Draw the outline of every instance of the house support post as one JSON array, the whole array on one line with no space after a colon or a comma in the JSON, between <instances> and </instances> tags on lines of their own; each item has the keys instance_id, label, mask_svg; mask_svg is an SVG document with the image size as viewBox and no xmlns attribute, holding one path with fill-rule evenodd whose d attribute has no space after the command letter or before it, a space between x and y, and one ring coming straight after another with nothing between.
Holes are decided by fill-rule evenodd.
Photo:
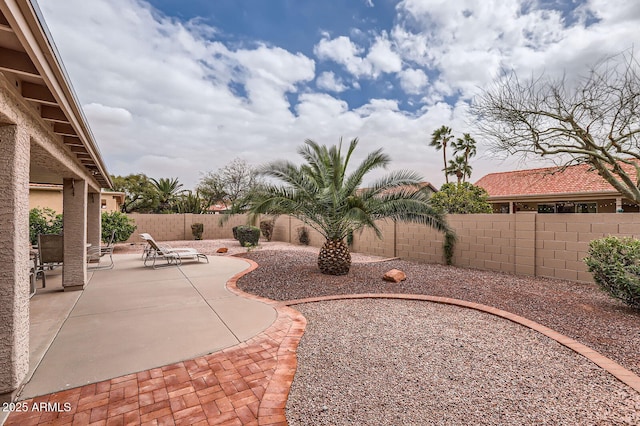
<instances>
[{"instance_id":1,"label":"house support post","mask_svg":"<svg viewBox=\"0 0 640 426\"><path fill-rule=\"evenodd\" d=\"M62 284L65 291L83 290L86 283L87 273L87 266L86 262L87 254L86 248L87 244L87 194L88 186L86 181L81 179L71 179L65 178L63 182L63 206L64 212L63 221L64 235Z\"/></svg>"},{"instance_id":2,"label":"house support post","mask_svg":"<svg viewBox=\"0 0 640 426\"><path fill-rule=\"evenodd\" d=\"M90 247L99 247L101 240L101 204L100 193L90 192L87 199L87 243L92 245Z\"/></svg>"},{"instance_id":3,"label":"house support post","mask_svg":"<svg viewBox=\"0 0 640 426\"><path fill-rule=\"evenodd\" d=\"M616 212L623 212L623 206L622 197L617 197L616 200Z\"/></svg>"},{"instance_id":4,"label":"house support post","mask_svg":"<svg viewBox=\"0 0 640 426\"><path fill-rule=\"evenodd\" d=\"M0 196L2 200L0 204L0 266L0 356L0 402L10 402L27 374L29 369L29 248L29 195L30 137L22 126L0 124ZM2 412L0 412L0 423L2 423Z\"/></svg>"}]
</instances>

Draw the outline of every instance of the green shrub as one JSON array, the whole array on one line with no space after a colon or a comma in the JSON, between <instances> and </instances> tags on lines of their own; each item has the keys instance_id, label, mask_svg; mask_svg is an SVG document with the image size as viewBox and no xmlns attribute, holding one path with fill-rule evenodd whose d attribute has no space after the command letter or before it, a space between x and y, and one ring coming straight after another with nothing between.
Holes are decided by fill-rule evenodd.
<instances>
[{"instance_id":1,"label":"green shrub","mask_svg":"<svg viewBox=\"0 0 640 426\"><path fill-rule=\"evenodd\" d=\"M267 220L262 220L260 223L260 229L263 235L267 241L271 241L273 234L274 227L275 223L275 219L265 219Z\"/></svg>"},{"instance_id":2,"label":"green shrub","mask_svg":"<svg viewBox=\"0 0 640 426\"><path fill-rule=\"evenodd\" d=\"M443 244L443 248L445 259L446 265L452 265L453 261L453 257L456 241L457 243L457 237L454 232L449 231L445 233L445 239Z\"/></svg>"},{"instance_id":3,"label":"green shrub","mask_svg":"<svg viewBox=\"0 0 640 426\"><path fill-rule=\"evenodd\" d=\"M191 225L192 233L193 237L194 235L195 240L202 240L202 237L204 229L204 225L201 223L195 223Z\"/></svg>"},{"instance_id":4,"label":"green shrub","mask_svg":"<svg viewBox=\"0 0 640 426\"><path fill-rule=\"evenodd\" d=\"M42 208L44 209L34 208L29 211L29 235L30 243L33 245L37 244L37 238L39 234L58 234L62 233L63 227L63 218L62 214L56 214L56 212L50 208Z\"/></svg>"},{"instance_id":5,"label":"green shrub","mask_svg":"<svg viewBox=\"0 0 640 426\"><path fill-rule=\"evenodd\" d=\"M298 238L299 243L303 245L309 245L310 243L310 238L308 229L304 226L300 226L302 227L297 228Z\"/></svg>"},{"instance_id":6,"label":"green shrub","mask_svg":"<svg viewBox=\"0 0 640 426\"><path fill-rule=\"evenodd\" d=\"M612 236L591 241L589 247L589 254L584 260L598 285L609 294L636 308L640 308L640 241L629 237L621 238Z\"/></svg>"},{"instance_id":7,"label":"green shrub","mask_svg":"<svg viewBox=\"0 0 640 426\"><path fill-rule=\"evenodd\" d=\"M127 240L135 230L137 228L133 220L129 218L126 214L116 211L112 212L103 212L101 217L102 231L101 237L104 242L108 242L111 237L111 233L115 231L114 242L123 242Z\"/></svg>"},{"instance_id":8,"label":"green shrub","mask_svg":"<svg viewBox=\"0 0 640 426\"><path fill-rule=\"evenodd\" d=\"M239 227L240 226L235 226L233 227L232 228L233 238L237 240L238 240L238 235L237 231Z\"/></svg>"},{"instance_id":9,"label":"green shrub","mask_svg":"<svg viewBox=\"0 0 640 426\"><path fill-rule=\"evenodd\" d=\"M253 246L257 245L260 237L260 229L256 227L243 225L244 226L238 226L236 231L238 239L242 247L246 247L249 245Z\"/></svg>"}]
</instances>

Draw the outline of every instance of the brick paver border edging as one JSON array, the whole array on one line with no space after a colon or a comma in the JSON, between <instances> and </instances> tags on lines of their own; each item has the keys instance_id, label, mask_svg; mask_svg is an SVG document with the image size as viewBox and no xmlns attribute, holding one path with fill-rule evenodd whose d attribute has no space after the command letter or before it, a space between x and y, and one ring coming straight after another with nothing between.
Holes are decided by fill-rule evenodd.
<instances>
[{"instance_id":1,"label":"brick paver border edging","mask_svg":"<svg viewBox=\"0 0 640 426\"><path fill-rule=\"evenodd\" d=\"M392 299L425 301L451 305L468 308L487 313L506 319L538 332L554 340L588 359L636 391L640 393L640 377L631 371L583 344L573 339L534 321L503 310L486 305L457 299L434 296L412 294L382 293L366 293L360 294L315 297L280 302L275 306L285 306L326 301L357 299Z\"/></svg>"}]
</instances>

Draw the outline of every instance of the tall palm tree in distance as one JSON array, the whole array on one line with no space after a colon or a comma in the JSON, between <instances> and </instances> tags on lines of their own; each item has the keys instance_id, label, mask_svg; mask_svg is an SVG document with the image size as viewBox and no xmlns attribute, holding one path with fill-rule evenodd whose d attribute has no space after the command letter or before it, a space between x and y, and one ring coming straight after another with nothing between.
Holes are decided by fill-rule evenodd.
<instances>
[{"instance_id":1,"label":"tall palm tree in distance","mask_svg":"<svg viewBox=\"0 0 640 426\"><path fill-rule=\"evenodd\" d=\"M462 138L457 138L457 140L453 143L453 147L456 154L463 152L464 161L468 164L471 157L475 156L477 152L476 143L475 139L468 133L464 133Z\"/></svg>"},{"instance_id":2,"label":"tall palm tree in distance","mask_svg":"<svg viewBox=\"0 0 640 426\"><path fill-rule=\"evenodd\" d=\"M239 204L250 214L291 215L301 220L320 233L326 240L318 255L318 267L323 274L343 275L348 273L351 263L351 258L348 246L343 240L349 233L367 227L372 228L378 237L383 236L375 221L386 218L423 224L448 233L450 229L443 216L431 207L426 187L420 188L421 177L412 171L394 171L379 179L370 187L361 189L363 178L374 169L386 168L391 159L379 149L372 152L348 175L347 169L358 142L356 137L350 143L345 156L342 151L342 141L336 146L326 147L308 139L297 151L305 161L300 167L289 161L283 160L272 162L259 169L259 174L281 181L282 185L266 184Z\"/></svg>"},{"instance_id":3,"label":"tall palm tree in distance","mask_svg":"<svg viewBox=\"0 0 640 426\"><path fill-rule=\"evenodd\" d=\"M458 184L465 181L471 176L472 168L468 163L464 156L460 155L455 157L454 160L449 160L449 165L445 171L447 175L452 175L456 176Z\"/></svg>"},{"instance_id":4,"label":"tall palm tree in distance","mask_svg":"<svg viewBox=\"0 0 640 426\"><path fill-rule=\"evenodd\" d=\"M434 147L438 150L442 149L443 151L444 168L445 174L445 179L446 183L449 183L448 176L446 172L447 167L447 162L446 151L448 143L453 139L452 130L448 127L444 125L437 129L432 133L432 137L430 145Z\"/></svg>"}]
</instances>

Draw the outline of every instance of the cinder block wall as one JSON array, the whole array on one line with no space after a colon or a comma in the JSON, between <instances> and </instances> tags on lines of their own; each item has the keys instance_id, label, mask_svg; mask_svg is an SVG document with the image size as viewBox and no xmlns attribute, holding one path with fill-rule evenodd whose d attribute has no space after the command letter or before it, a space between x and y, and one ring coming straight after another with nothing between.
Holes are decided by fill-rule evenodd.
<instances>
[{"instance_id":1,"label":"cinder block wall","mask_svg":"<svg viewBox=\"0 0 640 426\"><path fill-rule=\"evenodd\" d=\"M141 242L139 235L141 233L148 233L154 237L157 241L190 240L194 239L191 228L191 225L195 223L203 223L204 227L203 239L224 239L233 237L232 228L237 225L243 225L247 224L247 219L246 215L240 215L232 216L229 221L222 226L219 225L221 215L202 214L137 214L133 213L128 215L135 223L137 227L136 230L127 241L130 243Z\"/></svg>"},{"instance_id":2,"label":"cinder block wall","mask_svg":"<svg viewBox=\"0 0 640 426\"><path fill-rule=\"evenodd\" d=\"M539 214L532 212L521 212L516 214L449 215L448 220L458 237L454 253L453 263L457 266L511 273L589 282L593 279L582 259L587 255L589 241L611 235L640 237L640 213L556 214ZM351 251L385 257L394 257L431 263L444 263L443 243L444 235L425 226L381 220L378 224L383 236L382 240L377 238L374 231L369 229L355 232ZM130 241L139 242L138 233L147 232L159 240L192 240L191 223L202 222L205 227L203 239L232 238L231 227L248 223L245 215L235 216L221 228L218 224L220 215L147 215L131 214L138 227ZM298 244L298 228L307 226L310 238L310 245L320 248L325 241L321 234L299 220L288 216L281 216L276 219L273 240Z\"/></svg>"}]
</instances>

